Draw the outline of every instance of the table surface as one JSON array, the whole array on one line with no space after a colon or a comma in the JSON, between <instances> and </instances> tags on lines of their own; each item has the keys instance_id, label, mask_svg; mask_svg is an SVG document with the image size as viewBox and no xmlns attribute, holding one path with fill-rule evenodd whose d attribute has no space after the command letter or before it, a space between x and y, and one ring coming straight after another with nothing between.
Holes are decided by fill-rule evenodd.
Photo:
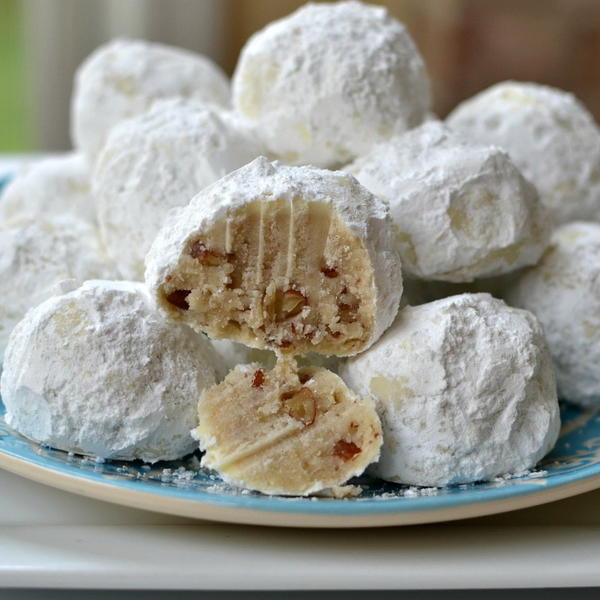
<instances>
[{"instance_id":1,"label":"table surface","mask_svg":"<svg viewBox=\"0 0 600 600\"><path fill-rule=\"evenodd\" d=\"M600 490L543 506L499 515L445 524L365 530L309 530L265 528L195 521L131 509L84 498L38 484L0 470L0 587L39 588L239 590L287 590L429 589L600 586ZM0 171L14 167L20 160L0 159Z\"/></svg>"}]
</instances>

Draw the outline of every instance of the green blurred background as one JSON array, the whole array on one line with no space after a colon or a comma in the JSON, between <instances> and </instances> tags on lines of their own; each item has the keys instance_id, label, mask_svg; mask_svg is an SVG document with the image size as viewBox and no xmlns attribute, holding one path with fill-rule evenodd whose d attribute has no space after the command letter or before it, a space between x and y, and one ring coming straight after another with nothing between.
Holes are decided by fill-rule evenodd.
<instances>
[{"instance_id":1,"label":"green blurred background","mask_svg":"<svg viewBox=\"0 0 600 600\"><path fill-rule=\"evenodd\" d=\"M30 121L27 117L29 112L26 101L27 97L25 77L25 48L23 32L23 24L22 3L17 0L0 0L0 73L2 77L0 84L0 152L17 152L33 149L33 140Z\"/></svg>"},{"instance_id":2,"label":"green blurred background","mask_svg":"<svg viewBox=\"0 0 600 600\"><path fill-rule=\"evenodd\" d=\"M207 54L231 74L240 49L249 35L272 20L284 16L302 4L302 0L0 0L0 152L45 151L69 148L69 100L74 72L78 64L98 45L116 36L139 37L185 47ZM426 61L433 82L434 110L442 117L459 101L496 82L509 78L544 83L572 91L587 105L596 118L600 120L600 0L425 0L382 0L392 13L407 24Z\"/></svg>"}]
</instances>

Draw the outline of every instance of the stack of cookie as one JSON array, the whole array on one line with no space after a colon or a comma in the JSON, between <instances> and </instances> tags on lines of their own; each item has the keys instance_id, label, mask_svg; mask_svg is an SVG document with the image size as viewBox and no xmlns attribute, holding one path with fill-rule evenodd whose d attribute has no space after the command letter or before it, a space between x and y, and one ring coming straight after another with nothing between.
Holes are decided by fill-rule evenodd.
<instances>
[{"instance_id":1,"label":"stack of cookie","mask_svg":"<svg viewBox=\"0 0 600 600\"><path fill-rule=\"evenodd\" d=\"M350 493L344 483L368 469L371 476L410 485L439 486L478 481L531 468L554 446L561 425L556 386L565 400L600 405L600 285L600 224L569 222L600 219L600 131L582 105L568 93L533 84L502 83L459 106L444 123L433 115L426 67L405 27L382 9L353 1L305 6L253 35L243 49L231 84L207 58L156 44L121 39L98 49L77 72L72 108L74 154L41 162L15 178L0 200L0 237L5 304L0 320L5 338L13 328L4 359L1 387L9 424L28 438L67 451L121 460L168 461L200 448L203 464L232 484L270 494Z\"/></svg>"}]
</instances>

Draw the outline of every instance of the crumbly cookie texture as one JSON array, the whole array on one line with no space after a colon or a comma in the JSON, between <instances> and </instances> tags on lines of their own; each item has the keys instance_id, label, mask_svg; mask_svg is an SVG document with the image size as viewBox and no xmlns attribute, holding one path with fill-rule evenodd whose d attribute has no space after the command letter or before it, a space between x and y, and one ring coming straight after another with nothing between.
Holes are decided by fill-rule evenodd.
<instances>
[{"instance_id":1,"label":"crumbly cookie texture","mask_svg":"<svg viewBox=\"0 0 600 600\"><path fill-rule=\"evenodd\" d=\"M257 133L274 156L289 164L311 164L324 167L341 165L368 151L375 142L389 137L393 132L409 129L424 120L430 108L429 82L423 61L405 27L389 15L386 9L355 2L340 2L335 4L307 4L288 16L269 25L253 35L242 49L233 79L233 101L235 109L253 124Z\"/></svg>"},{"instance_id":2,"label":"crumbly cookie texture","mask_svg":"<svg viewBox=\"0 0 600 600\"><path fill-rule=\"evenodd\" d=\"M387 204L373 196L348 174L307 167L284 166L261 157L202 191L193 200L165 223L146 258L146 281L160 305L175 319L183 321L217 339L226 338L257 348L267 348L290 354L303 355L310 351L339 356L356 354L370 346L392 322L397 312L402 289L401 265L393 237Z\"/></svg>"},{"instance_id":3,"label":"crumbly cookie texture","mask_svg":"<svg viewBox=\"0 0 600 600\"><path fill-rule=\"evenodd\" d=\"M584 406L600 406L600 225L595 223L576 222L559 227L553 235L550 246L538 265L523 272L509 288L505 298L509 303L529 310L535 314L543 325L555 366L560 397Z\"/></svg>"},{"instance_id":4,"label":"crumbly cookie texture","mask_svg":"<svg viewBox=\"0 0 600 600\"><path fill-rule=\"evenodd\" d=\"M376 400L383 427L384 441L379 462L373 467L373 473L386 480L422 486L441 486L489 479L500 474L516 472L533 467L553 446L559 433L560 419L552 361L539 323L531 313L510 307L487 294L463 294L416 307L404 308L391 328L372 349L347 361L341 372L347 384L359 394L371 394Z\"/></svg>"},{"instance_id":5,"label":"crumbly cookie texture","mask_svg":"<svg viewBox=\"0 0 600 600\"><path fill-rule=\"evenodd\" d=\"M542 201L551 212L557 224L581 219L600 220L600 130L587 110L572 94L553 88L536 84L507 81L493 86L460 104L447 118L448 125L477 142L494 144L505 149L526 177L536 185Z\"/></svg>"},{"instance_id":6,"label":"crumbly cookie texture","mask_svg":"<svg viewBox=\"0 0 600 600\"><path fill-rule=\"evenodd\" d=\"M505 152L495 147L471 143L451 132L440 122L431 121L417 128L375 146L370 153L346 167L372 193L388 201L406 276L420 279L460 282L502 274L536 262L547 245L551 231L550 215L540 201L536 190L521 174Z\"/></svg>"},{"instance_id":7,"label":"crumbly cookie texture","mask_svg":"<svg viewBox=\"0 0 600 600\"><path fill-rule=\"evenodd\" d=\"M28 310L51 296L54 286L62 280L74 278L81 280L102 277L112 277L113 267L108 261L98 238L96 228L76 217L55 217L51 219L41 218L13 221L10 226L0 230L0 293L2 300L0 307L0 357L3 353L10 333Z\"/></svg>"},{"instance_id":8,"label":"crumbly cookie texture","mask_svg":"<svg viewBox=\"0 0 600 600\"><path fill-rule=\"evenodd\" d=\"M83 155L76 153L68 153L63 155L46 158L29 163L11 180L2 193L0 204L0 227L5 228L16 219L20 219L72 215L92 224L96 224L96 212L90 189L90 176L88 167Z\"/></svg>"},{"instance_id":9,"label":"crumbly cookie texture","mask_svg":"<svg viewBox=\"0 0 600 600\"><path fill-rule=\"evenodd\" d=\"M148 109L155 100L169 98L189 98L226 107L230 101L229 81L219 67L206 57L181 49L139 40L117 39L96 49L82 64L76 73L71 108L71 136L75 147L84 153L89 163L93 164L111 128L120 121L138 114Z\"/></svg>"},{"instance_id":10,"label":"crumbly cookie texture","mask_svg":"<svg viewBox=\"0 0 600 600\"><path fill-rule=\"evenodd\" d=\"M217 471L226 482L268 494L307 495L341 485L350 478L361 474L370 463L377 460L381 443L381 426L372 400L359 398L349 390L338 376L320 367L297 367L293 359L279 359L273 370L267 370L259 363L236 367L223 382L203 392L199 402L199 425L194 434L205 454L202 460L202 465Z\"/></svg>"},{"instance_id":11,"label":"crumbly cookie texture","mask_svg":"<svg viewBox=\"0 0 600 600\"><path fill-rule=\"evenodd\" d=\"M98 159L92 181L102 238L125 279L144 280L144 257L171 208L186 205L199 191L228 173L242 166L261 154L261 150L234 116L216 107L193 101L171 99L157 102L146 112L131 119L123 121L114 127Z\"/></svg>"},{"instance_id":12,"label":"crumbly cookie texture","mask_svg":"<svg viewBox=\"0 0 600 600\"><path fill-rule=\"evenodd\" d=\"M106 458L154 462L179 458L193 451L196 445L189 430L197 425L197 402L202 390L216 382L208 341L185 326L168 322L154 307L142 284L129 282L89 281L72 291L49 299L29 312L14 330L7 349L1 381L1 394L7 409L6 422L21 434L31 439L63 450Z\"/></svg>"}]
</instances>

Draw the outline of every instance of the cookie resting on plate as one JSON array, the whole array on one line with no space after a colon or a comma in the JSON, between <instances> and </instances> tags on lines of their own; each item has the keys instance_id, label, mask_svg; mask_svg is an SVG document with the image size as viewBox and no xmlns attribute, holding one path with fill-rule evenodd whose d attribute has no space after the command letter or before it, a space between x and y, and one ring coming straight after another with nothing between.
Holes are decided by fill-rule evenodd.
<instances>
[{"instance_id":1,"label":"cookie resting on plate","mask_svg":"<svg viewBox=\"0 0 600 600\"><path fill-rule=\"evenodd\" d=\"M369 464L377 459L381 442L381 426L371 398L360 398L350 391L338 376L320 367L298 367L292 358L279 359L273 370L266 370L260 363L238 366L218 385L203 392L199 402L199 427L194 431L204 453L202 464L217 471L225 481L268 494L307 495L343 485L349 478L361 474Z\"/></svg>"},{"instance_id":2,"label":"cookie resting on plate","mask_svg":"<svg viewBox=\"0 0 600 600\"><path fill-rule=\"evenodd\" d=\"M371 350L347 361L340 372L347 384L359 394L371 394L376 400L382 421L384 440L380 460L370 472L385 480L422 486L438 486L487 480L502 474L519 472L533 467L555 444L561 426L552 361L540 324L530 312L510 307L487 294L462 294L415 307L407 307L401 310L395 323Z\"/></svg>"},{"instance_id":3,"label":"cookie resting on plate","mask_svg":"<svg viewBox=\"0 0 600 600\"><path fill-rule=\"evenodd\" d=\"M197 425L197 401L203 389L214 384L216 380L211 348L207 340L183 325L167 321L155 308L142 284L130 282L88 281L81 286L51 298L29 311L12 333L6 353L1 382L1 395L7 411L6 420L9 425L27 438L62 450L109 459L156 461L178 459L193 451L196 445L189 431Z\"/></svg>"}]
</instances>

